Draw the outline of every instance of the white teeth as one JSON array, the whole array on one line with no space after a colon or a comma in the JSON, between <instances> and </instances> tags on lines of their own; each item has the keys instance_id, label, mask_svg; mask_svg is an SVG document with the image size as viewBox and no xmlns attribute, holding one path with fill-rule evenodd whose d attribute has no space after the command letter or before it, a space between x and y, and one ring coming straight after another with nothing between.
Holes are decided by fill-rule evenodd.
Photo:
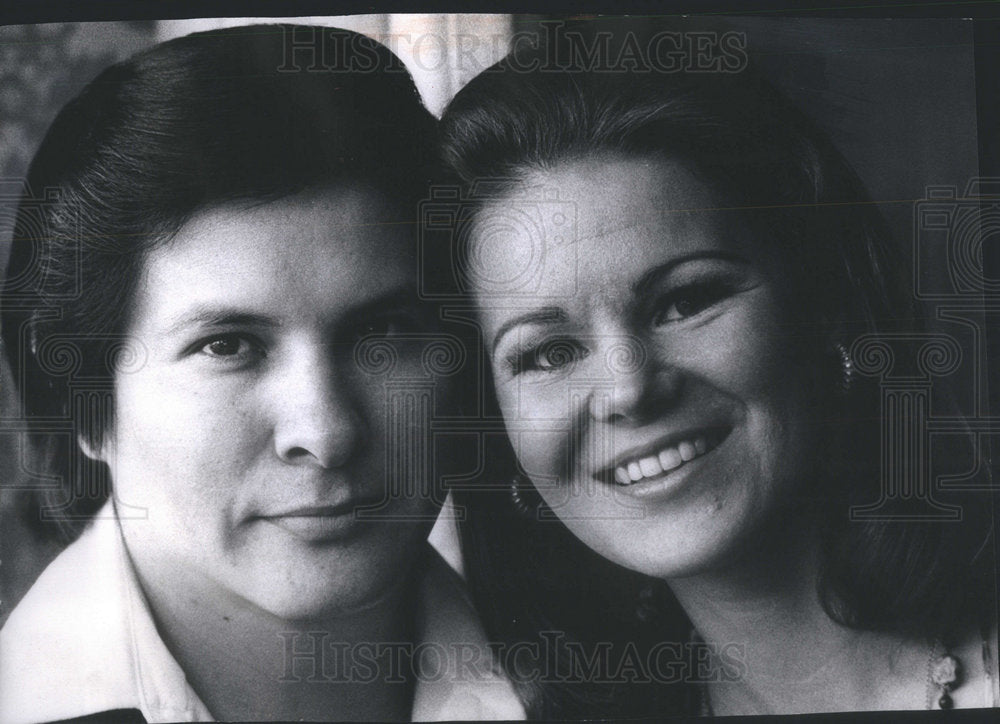
<instances>
[{"instance_id":1,"label":"white teeth","mask_svg":"<svg viewBox=\"0 0 1000 724\"><path fill-rule=\"evenodd\" d=\"M639 461L639 466L642 473L643 477L650 477L662 473L663 471L656 457L649 457L643 458Z\"/></svg>"},{"instance_id":2,"label":"white teeth","mask_svg":"<svg viewBox=\"0 0 1000 724\"><path fill-rule=\"evenodd\" d=\"M617 466L614 471L614 476L617 483L621 485L628 485L644 478L651 478L673 470L685 463L709 451L710 447L707 436L700 436L690 440L681 442L675 447L668 447L661 451L655 456L649 456L630 462L625 466Z\"/></svg>"},{"instance_id":3,"label":"white teeth","mask_svg":"<svg viewBox=\"0 0 1000 724\"><path fill-rule=\"evenodd\" d=\"M660 464L664 471L669 471L681 465L683 461L679 453L676 448L668 448L661 452L658 457Z\"/></svg>"}]
</instances>

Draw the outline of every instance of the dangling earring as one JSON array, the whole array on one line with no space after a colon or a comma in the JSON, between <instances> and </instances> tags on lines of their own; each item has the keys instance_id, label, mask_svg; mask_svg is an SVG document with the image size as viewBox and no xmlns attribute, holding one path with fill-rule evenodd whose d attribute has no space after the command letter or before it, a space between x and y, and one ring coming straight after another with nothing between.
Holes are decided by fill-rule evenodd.
<instances>
[{"instance_id":1,"label":"dangling earring","mask_svg":"<svg viewBox=\"0 0 1000 724\"><path fill-rule=\"evenodd\" d=\"M840 393L845 396L849 393L853 382L854 374L854 367L849 352L843 343L837 343L833 346L839 357L841 375L839 387Z\"/></svg>"},{"instance_id":2,"label":"dangling earring","mask_svg":"<svg viewBox=\"0 0 1000 724\"><path fill-rule=\"evenodd\" d=\"M650 622L655 618L658 613L658 608L656 600L656 595L652 585L648 583L644 583L639 591L637 603L635 609L635 616L640 622L645 624Z\"/></svg>"},{"instance_id":3,"label":"dangling earring","mask_svg":"<svg viewBox=\"0 0 1000 724\"><path fill-rule=\"evenodd\" d=\"M509 488L511 501L516 512L523 517L535 517L538 509L538 503L530 501L534 496L530 481L523 475L519 473L514 475L511 480Z\"/></svg>"}]
</instances>

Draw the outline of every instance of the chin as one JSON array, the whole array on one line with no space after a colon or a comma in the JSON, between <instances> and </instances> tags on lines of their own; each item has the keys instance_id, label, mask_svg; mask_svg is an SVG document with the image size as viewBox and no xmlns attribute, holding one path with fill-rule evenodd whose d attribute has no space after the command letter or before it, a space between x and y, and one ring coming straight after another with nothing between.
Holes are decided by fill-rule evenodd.
<instances>
[{"instance_id":1,"label":"chin","mask_svg":"<svg viewBox=\"0 0 1000 724\"><path fill-rule=\"evenodd\" d=\"M663 579L684 578L724 571L740 564L751 551L747 547L753 545L751 533L753 526L740 526L741 521L726 521L727 527L720 531L718 536L704 538L693 548L662 566L660 573L654 574Z\"/></svg>"},{"instance_id":2,"label":"chin","mask_svg":"<svg viewBox=\"0 0 1000 724\"><path fill-rule=\"evenodd\" d=\"M680 511L655 514L643 521L644 525L623 526L598 540L588 544L597 552L621 566L646 575L664 580L694 576L724 568L738 557L741 548L747 539L747 521L739 516L730 516L728 508L712 503L702 503L695 515L686 515Z\"/></svg>"},{"instance_id":3,"label":"chin","mask_svg":"<svg viewBox=\"0 0 1000 724\"><path fill-rule=\"evenodd\" d=\"M336 588L322 587L290 587L281 591L270 591L248 596L250 601L269 614L279 619L292 623L303 623L336 617L348 616L372 607L385 597L392 589L388 586L371 586L345 588L341 585Z\"/></svg>"},{"instance_id":4,"label":"chin","mask_svg":"<svg viewBox=\"0 0 1000 724\"><path fill-rule=\"evenodd\" d=\"M347 540L329 544L303 546L299 541L285 536L280 537L281 547L269 546L263 551L250 551L249 568L228 577L231 584L251 603L275 617L292 622L298 622L351 615L375 607L399 589L400 584L409 581L426 534L422 527L408 528L398 523L372 523ZM391 530L395 535L384 535Z\"/></svg>"}]
</instances>

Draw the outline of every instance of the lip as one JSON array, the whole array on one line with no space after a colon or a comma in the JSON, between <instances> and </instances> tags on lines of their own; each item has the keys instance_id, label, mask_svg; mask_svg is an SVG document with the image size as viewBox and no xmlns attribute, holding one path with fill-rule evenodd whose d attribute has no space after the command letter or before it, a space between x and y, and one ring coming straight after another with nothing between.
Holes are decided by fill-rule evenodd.
<instances>
[{"instance_id":1,"label":"lip","mask_svg":"<svg viewBox=\"0 0 1000 724\"><path fill-rule=\"evenodd\" d=\"M675 447L682 442L692 440L700 436L716 438L717 442L714 447L718 447L728 437L732 430L732 426L728 424L713 424L688 428L684 430L660 437L653 441L632 448L616 456L611 463L595 472L592 477L602 482L621 488L632 488L642 483L638 482L626 486L616 483L614 472L616 467L624 466L631 461L636 461L644 457L655 456L662 450L669 447ZM697 459L649 480L654 481L684 469L688 465L697 461Z\"/></svg>"},{"instance_id":2,"label":"lip","mask_svg":"<svg viewBox=\"0 0 1000 724\"><path fill-rule=\"evenodd\" d=\"M708 452L678 467L652 478L648 478L626 485L612 484L616 493L642 499L665 499L671 497L682 488L690 475L696 473L703 464L705 459L710 457L712 452L723 443L721 442L717 446Z\"/></svg>"},{"instance_id":3,"label":"lip","mask_svg":"<svg viewBox=\"0 0 1000 724\"><path fill-rule=\"evenodd\" d=\"M356 517L355 512L357 508L381 502L381 498L370 497L350 500L333 505L312 505L299 507L273 514L256 516L256 519L270 524L282 529L296 537L311 542L320 542L341 539L352 534L366 523Z\"/></svg>"}]
</instances>

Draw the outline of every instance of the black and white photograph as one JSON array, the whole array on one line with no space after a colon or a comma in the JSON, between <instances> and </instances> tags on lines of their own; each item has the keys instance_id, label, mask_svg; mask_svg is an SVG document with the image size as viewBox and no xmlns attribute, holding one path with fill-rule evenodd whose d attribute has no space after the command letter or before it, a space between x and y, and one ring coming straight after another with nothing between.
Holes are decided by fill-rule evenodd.
<instances>
[{"instance_id":1,"label":"black and white photograph","mask_svg":"<svg viewBox=\"0 0 1000 724\"><path fill-rule=\"evenodd\" d=\"M705 717L888 721L993 720L1000 702L996 453L1000 437L1000 22L957 12L803 12L481 13L360 13L328 3L326 14L171 16L147 2L145 13L17 17L0 25L0 722L688 720Z\"/></svg>"}]
</instances>

